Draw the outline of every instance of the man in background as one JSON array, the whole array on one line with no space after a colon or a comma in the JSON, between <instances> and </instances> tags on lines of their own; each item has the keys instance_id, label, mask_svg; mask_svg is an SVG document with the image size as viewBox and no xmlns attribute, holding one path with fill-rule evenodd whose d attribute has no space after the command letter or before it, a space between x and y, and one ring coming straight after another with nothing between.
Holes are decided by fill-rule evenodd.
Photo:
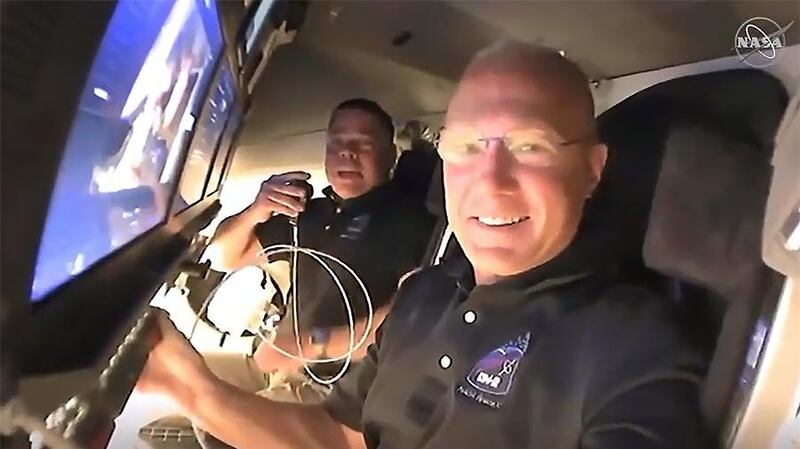
<instances>
[{"instance_id":1,"label":"man in background","mask_svg":"<svg viewBox=\"0 0 800 449\"><path fill-rule=\"evenodd\" d=\"M358 98L345 101L333 109L326 135L325 172L330 185L321 198L307 198L309 173L292 172L275 175L264 181L254 202L242 212L222 222L211 244L214 253L219 255L214 264L223 271L232 271L254 262L263 249L275 244L290 244L292 236L291 218L296 220L300 246L328 253L346 263L363 281L376 311L375 326L380 323L401 276L418 266L429 242L434 221L421 202L407 196L390 182L397 155L394 139L394 124L388 113L376 103L367 99ZM327 272L308 256L300 255L297 273L301 325L307 335L313 332L317 343L331 358L345 353L349 342L346 315L339 290ZM366 311L365 299L358 285L347 272L334 264L330 264L343 283L359 323L355 335L363 335ZM256 354L256 360L264 369L299 365L263 344ZM296 352L293 336L277 344L290 352ZM364 355L365 344L357 355Z\"/></svg>"}]
</instances>

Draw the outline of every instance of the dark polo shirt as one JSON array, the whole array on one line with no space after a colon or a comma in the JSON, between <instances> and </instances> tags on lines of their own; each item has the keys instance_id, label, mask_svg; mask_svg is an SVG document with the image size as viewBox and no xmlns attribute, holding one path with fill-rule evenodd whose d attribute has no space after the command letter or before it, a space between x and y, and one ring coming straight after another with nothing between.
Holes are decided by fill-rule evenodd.
<instances>
[{"instance_id":1,"label":"dark polo shirt","mask_svg":"<svg viewBox=\"0 0 800 449\"><path fill-rule=\"evenodd\" d=\"M333 418L364 433L368 448L395 449L422 448L453 449L561 449L706 448L699 410L698 391L706 364L683 335L668 304L644 288L609 282L590 261L585 247L578 241L554 260L538 268L491 285L473 287L471 270L451 265L432 267L413 276L404 283L367 357L336 385L326 405Z\"/></svg>"},{"instance_id":2,"label":"dark polo shirt","mask_svg":"<svg viewBox=\"0 0 800 449\"><path fill-rule=\"evenodd\" d=\"M420 201L407 197L392 184L386 183L359 197L345 200L338 197L329 186L324 191L325 197L312 199L299 217L298 225L300 245L330 254L345 263L361 278L376 308L388 303L396 290L399 278L419 265L429 242L435 221ZM343 325L347 323L347 314L338 288L325 269L308 256L300 254L298 265L298 303L300 310L300 325L304 328ZM274 244L291 242L291 227L287 216L277 216L256 226L256 234L264 248ZM361 288L347 271L334 262L329 262L329 266L338 276L351 301L357 319L366 316L366 307ZM289 259L289 254L283 254L278 258Z\"/></svg>"}]
</instances>

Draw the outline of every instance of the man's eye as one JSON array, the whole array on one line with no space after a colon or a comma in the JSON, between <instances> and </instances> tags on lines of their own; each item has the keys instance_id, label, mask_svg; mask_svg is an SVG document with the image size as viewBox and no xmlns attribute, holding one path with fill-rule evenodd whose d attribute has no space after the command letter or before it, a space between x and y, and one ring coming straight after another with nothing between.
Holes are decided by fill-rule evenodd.
<instances>
[{"instance_id":1,"label":"man's eye","mask_svg":"<svg viewBox=\"0 0 800 449\"><path fill-rule=\"evenodd\" d=\"M479 154L482 150L484 146L479 143L474 142L472 143L466 143L462 145L462 149L461 153L469 155Z\"/></svg>"},{"instance_id":2,"label":"man's eye","mask_svg":"<svg viewBox=\"0 0 800 449\"><path fill-rule=\"evenodd\" d=\"M522 143L513 146L510 148L512 152L525 153L534 153L545 152L547 149L543 146L538 144L530 143Z\"/></svg>"},{"instance_id":3,"label":"man's eye","mask_svg":"<svg viewBox=\"0 0 800 449\"><path fill-rule=\"evenodd\" d=\"M462 143L458 144L450 145L443 147L446 153L459 156L467 156L476 155L480 153L482 149L481 145L477 143Z\"/></svg>"}]
</instances>

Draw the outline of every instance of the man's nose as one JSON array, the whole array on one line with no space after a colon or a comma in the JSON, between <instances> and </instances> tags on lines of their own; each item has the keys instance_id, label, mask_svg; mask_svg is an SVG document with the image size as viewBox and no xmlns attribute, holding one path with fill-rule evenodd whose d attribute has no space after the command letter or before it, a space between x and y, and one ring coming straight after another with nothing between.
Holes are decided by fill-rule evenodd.
<instances>
[{"instance_id":1,"label":"man's nose","mask_svg":"<svg viewBox=\"0 0 800 449\"><path fill-rule=\"evenodd\" d=\"M343 145L339 150L339 157L346 159L356 159L358 155L358 153L354 148L349 145Z\"/></svg>"},{"instance_id":2,"label":"man's nose","mask_svg":"<svg viewBox=\"0 0 800 449\"><path fill-rule=\"evenodd\" d=\"M481 177L486 184L486 186L495 192L504 193L513 193L517 191L519 187L519 183L515 177L513 171L515 161L513 155L505 147L502 142L489 141L480 162L481 166L482 176Z\"/></svg>"}]
</instances>

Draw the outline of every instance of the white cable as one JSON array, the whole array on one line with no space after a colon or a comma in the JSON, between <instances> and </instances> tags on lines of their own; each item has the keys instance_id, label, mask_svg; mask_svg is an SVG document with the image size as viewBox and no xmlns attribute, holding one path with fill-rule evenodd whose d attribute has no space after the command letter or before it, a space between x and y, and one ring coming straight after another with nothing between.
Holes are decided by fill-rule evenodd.
<instances>
[{"instance_id":1,"label":"white cable","mask_svg":"<svg viewBox=\"0 0 800 449\"><path fill-rule=\"evenodd\" d=\"M292 276L291 285L292 291L291 295L292 301L292 314L293 328L295 335L295 340L298 357L305 359L303 352L299 329L299 311L297 306L298 290L298 253L297 249L299 246L299 228L296 217L292 223L292 243L293 249L291 253L292 264L291 269ZM311 376L314 376L309 369L307 363L303 362L304 371ZM286 313L286 298L283 299L284 313ZM350 323L350 316L348 313L348 323ZM269 261L269 254L267 257ZM320 262L320 260L314 259Z\"/></svg>"},{"instance_id":2,"label":"white cable","mask_svg":"<svg viewBox=\"0 0 800 449\"><path fill-rule=\"evenodd\" d=\"M350 364L352 353L358 348L354 346L355 328L355 322L352 307L340 281L335 275L327 264L320 259L317 255L297 247L293 247L289 249L295 254L302 252L309 255L321 265L332 277L344 299L345 307L347 312L348 322L349 351L340 360L344 359L345 362L337 374L330 379L323 379L318 376L308 367L309 363L324 363L324 361L319 359L307 359L303 354L299 323L299 308L296 295L292 298L293 327L295 337L295 341L298 352L297 356L284 351L272 342L268 343L273 349L277 349L281 353L293 359L301 361L306 372L314 381L327 385L334 383L343 376Z\"/></svg>"},{"instance_id":3,"label":"white cable","mask_svg":"<svg viewBox=\"0 0 800 449\"><path fill-rule=\"evenodd\" d=\"M352 310L348 297L339 279L328 265L321 261L318 256L325 257L335 262L345 269L358 283L365 297L368 312L367 317L367 325L364 332L358 342L354 344L355 348L350 354L365 344L373 324L374 308L372 304L370 296L363 282L349 266L337 258L326 253L314 249L298 247L296 251L309 255L322 265L333 279L344 299L348 300L345 304L346 310ZM271 255L294 251L294 247L283 244L277 244L269 247L262 252ZM346 355L334 358L318 359L302 359L290 354L285 354L284 350L282 353L296 360L307 360L311 362L322 363L334 362L344 360Z\"/></svg>"},{"instance_id":4,"label":"white cable","mask_svg":"<svg viewBox=\"0 0 800 449\"><path fill-rule=\"evenodd\" d=\"M297 298L298 272L298 251L292 251L292 264L291 268L292 272L292 298ZM292 227L292 247L299 247L299 228L296 223ZM283 305L286 306L286 298L283 298ZM262 251L262 254L266 254L266 253Z\"/></svg>"},{"instance_id":5,"label":"white cable","mask_svg":"<svg viewBox=\"0 0 800 449\"><path fill-rule=\"evenodd\" d=\"M346 264L334 256L314 249L300 247L298 243L298 227L293 225L292 245L278 244L270 246L259 252L258 257L263 256L267 257L288 252L292 253L292 301L293 327L298 354L293 354L274 344L273 339L265 335L263 331L274 332L274 329L264 329L263 322L256 332L261 339L274 350L284 356L302 363L305 371L316 382L325 385L329 385L334 383L344 376L352 360L352 355L366 343L373 326L374 308L368 290L358 275ZM306 254L322 266L336 285L344 304L347 313L348 323L348 349L343 355L336 357L313 359L306 358L303 353L299 322L298 282L298 253ZM329 259L345 269L357 282L364 296L367 308L367 322L363 333L356 343L355 338L355 318L352 304L339 278L330 266L322 258ZM336 375L328 379L323 379L316 375L310 368L310 364L339 362L344 361L343 365ZM244 269L258 265L252 264L227 274L203 303L189 334L189 340L191 340L201 316L220 287L236 273ZM284 312L286 310L287 298L282 298Z\"/></svg>"},{"instance_id":6,"label":"white cable","mask_svg":"<svg viewBox=\"0 0 800 449\"><path fill-rule=\"evenodd\" d=\"M340 260L333 256L310 248L304 248L291 245L280 244L271 246L263 250L260 254L268 257L272 255L289 252L309 255L323 267L335 283L344 302L348 317L348 330L349 340L348 351L343 355L335 358L309 359L303 356L299 327L299 308L296 293L293 293L292 305L294 324L295 341L299 350L299 355L292 354L278 347L259 330L258 334L268 345L281 354L294 360L300 361L311 378L317 382L326 385L334 383L344 375L352 360L352 354L365 344L372 328L374 312L370 296L363 282L350 267ZM364 332L359 341L355 343L355 322L351 302L338 277L327 263L320 259L320 257L329 259L343 267L357 282L363 293L367 307L367 323ZM322 379L310 370L308 364L313 363L321 363L342 361L346 362L336 375L329 379ZM295 280L296 272L292 274Z\"/></svg>"}]
</instances>

